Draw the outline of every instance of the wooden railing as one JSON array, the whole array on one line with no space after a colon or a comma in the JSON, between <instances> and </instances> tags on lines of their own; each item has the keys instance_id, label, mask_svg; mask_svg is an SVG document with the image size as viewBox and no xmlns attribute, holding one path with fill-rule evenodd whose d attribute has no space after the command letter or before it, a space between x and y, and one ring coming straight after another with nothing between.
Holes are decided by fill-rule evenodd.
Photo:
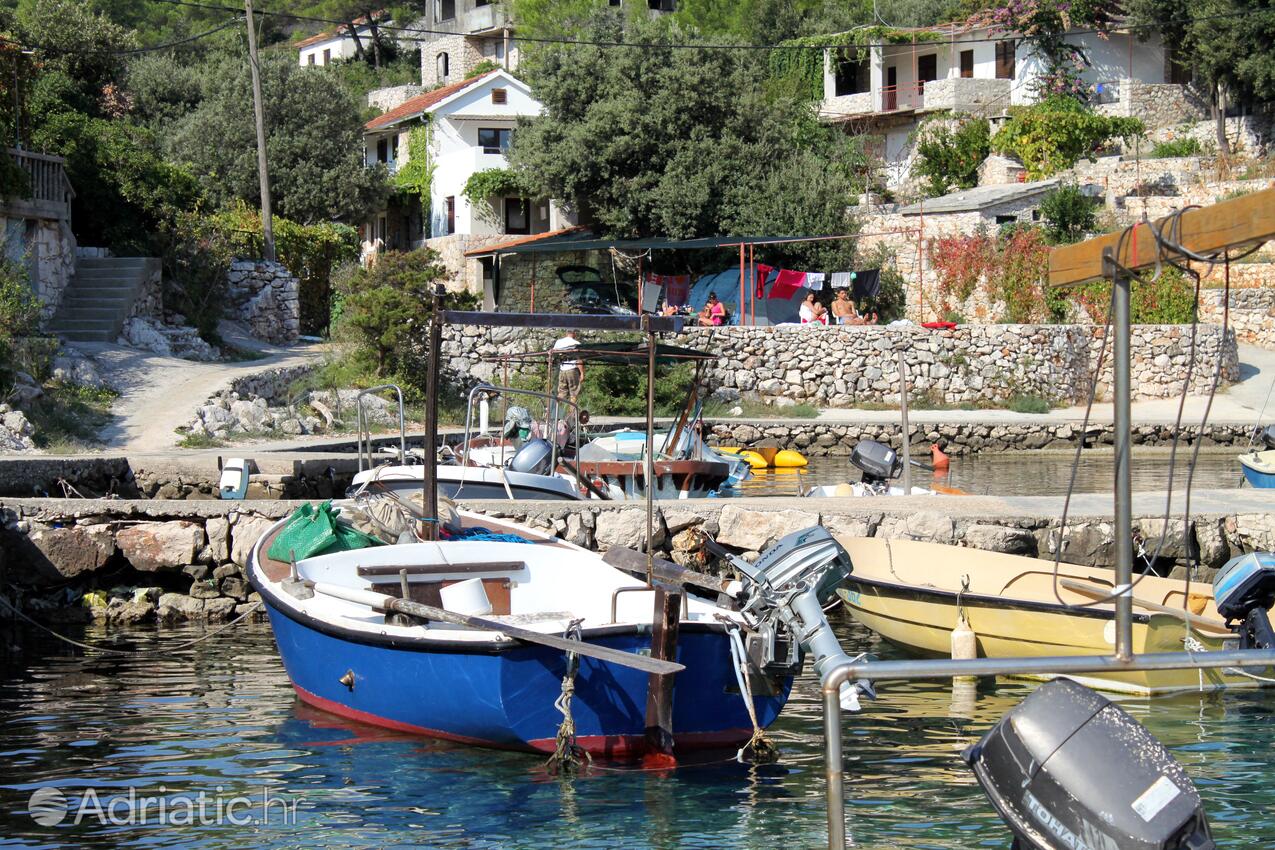
<instances>
[{"instance_id":1,"label":"wooden railing","mask_svg":"<svg viewBox=\"0 0 1275 850\"><path fill-rule=\"evenodd\" d=\"M63 157L16 149L8 149L8 155L29 175L30 191L27 198L9 198L2 201L5 209L16 215L41 218L69 220L71 215L71 202L75 194L66 176Z\"/></svg>"}]
</instances>

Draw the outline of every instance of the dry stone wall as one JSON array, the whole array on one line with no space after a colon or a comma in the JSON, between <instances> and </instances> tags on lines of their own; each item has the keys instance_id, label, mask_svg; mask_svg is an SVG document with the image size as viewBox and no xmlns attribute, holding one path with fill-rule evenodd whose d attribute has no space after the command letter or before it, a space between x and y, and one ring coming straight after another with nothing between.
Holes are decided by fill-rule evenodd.
<instances>
[{"instance_id":1,"label":"dry stone wall","mask_svg":"<svg viewBox=\"0 0 1275 850\"><path fill-rule=\"evenodd\" d=\"M1275 349L1275 289L1261 288L1232 289L1230 296L1230 309L1227 319L1238 341L1254 345L1266 349ZM1200 317L1202 321L1220 323L1223 318L1225 295L1224 290L1206 289L1200 293Z\"/></svg>"},{"instance_id":2,"label":"dry stone wall","mask_svg":"<svg viewBox=\"0 0 1275 850\"><path fill-rule=\"evenodd\" d=\"M1037 395L1062 403L1086 398L1102 344L1102 328L1090 325L966 325L950 331L935 331L913 326L691 328L679 338L679 343L717 355L707 363L706 384L718 397L729 401L744 395L782 406L805 402L826 407L847 407L865 403L897 402L900 392L898 355L906 357L911 395L946 404L1002 402L1015 395ZM472 382L502 379L499 356L547 350L556 335L509 329L453 328L446 329L442 350L450 370ZM1165 398L1180 393L1187 369L1190 326L1137 326L1133 334L1133 383L1136 398ZM1206 392L1212 379L1211 365L1221 360L1225 382L1239 377L1234 335L1224 338L1219 327L1207 325L1199 327L1192 392ZM1099 378L1099 397L1106 397L1111 380L1109 364Z\"/></svg>"},{"instance_id":3,"label":"dry stone wall","mask_svg":"<svg viewBox=\"0 0 1275 850\"><path fill-rule=\"evenodd\" d=\"M300 332L299 281L283 264L249 260L235 260L228 273L227 316L247 324L254 337L277 344L296 342Z\"/></svg>"}]
</instances>

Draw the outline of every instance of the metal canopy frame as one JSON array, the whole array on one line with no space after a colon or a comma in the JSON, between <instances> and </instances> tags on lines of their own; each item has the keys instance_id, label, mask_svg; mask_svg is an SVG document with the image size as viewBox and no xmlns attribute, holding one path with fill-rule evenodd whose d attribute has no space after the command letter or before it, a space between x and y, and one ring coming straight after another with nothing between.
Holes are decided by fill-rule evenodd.
<instances>
[{"instance_id":1,"label":"metal canopy frame","mask_svg":"<svg viewBox=\"0 0 1275 850\"><path fill-rule=\"evenodd\" d=\"M1129 462L1131 443L1130 293L1136 269L1155 266L1167 258L1185 258L1222 252L1275 238L1275 188L1203 208L1190 208L1152 223L1142 222L1121 233L1109 234L1051 251L1049 284L1062 287L1106 276L1113 285L1113 371L1115 463L1115 538L1126 542L1131 539L1132 495ZM849 661L825 673L822 686L825 733L826 799L830 850L846 850L840 694L840 685L857 678L880 680L1035 674L1048 675L1094 672L1257 667L1275 666L1275 651L1241 651L1135 654L1132 643L1132 549L1126 544L1117 549L1115 609L1115 653L1110 656L1056 656L1029 658L933 659L878 662Z\"/></svg>"},{"instance_id":2,"label":"metal canopy frame","mask_svg":"<svg viewBox=\"0 0 1275 850\"><path fill-rule=\"evenodd\" d=\"M436 311L443 323L461 326L482 327L515 327L545 329L657 333L681 333L685 326L685 318L680 316L635 315L631 316L537 313L510 313L475 311Z\"/></svg>"}]
</instances>

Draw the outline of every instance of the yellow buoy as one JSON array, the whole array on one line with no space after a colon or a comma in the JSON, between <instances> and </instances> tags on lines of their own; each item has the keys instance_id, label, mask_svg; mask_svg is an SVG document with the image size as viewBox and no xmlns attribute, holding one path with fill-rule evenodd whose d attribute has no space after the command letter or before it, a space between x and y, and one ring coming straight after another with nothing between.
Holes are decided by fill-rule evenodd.
<instances>
[{"instance_id":1,"label":"yellow buoy","mask_svg":"<svg viewBox=\"0 0 1275 850\"><path fill-rule=\"evenodd\" d=\"M741 450L738 455L748 461L752 469L767 469L769 465L763 456L751 450Z\"/></svg>"},{"instance_id":2,"label":"yellow buoy","mask_svg":"<svg viewBox=\"0 0 1275 850\"><path fill-rule=\"evenodd\" d=\"M808 463L807 459L799 452L792 450L783 450L776 453L771 464L777 468L794 468L805 467Z\"/></svg>"}]
</instances>

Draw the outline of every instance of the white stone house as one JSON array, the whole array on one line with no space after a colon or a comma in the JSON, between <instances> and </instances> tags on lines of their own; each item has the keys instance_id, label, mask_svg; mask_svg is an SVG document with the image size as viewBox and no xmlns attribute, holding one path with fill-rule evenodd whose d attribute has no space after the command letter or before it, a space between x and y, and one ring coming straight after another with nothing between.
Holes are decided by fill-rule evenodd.
<instances>
[{"instance_id":1,"label":"white stone house","mask_svg":"<svg viewBox=\"0 0 1275 850\"><path fill-rule=\"evenodd\" d=\"M953 26L914 30L911 43L876 43L857 51L825 50L824 96L820 106L821 119L879 138L877 151L886 162L886 183L893 189L909 179L915 129L927 115L948 111L996 117L1005 114L1007 107L1036 101L1045 63L1026 41L1009 38L986 28L957 29ZM1082 75L1100 112L1140 117L1152 128L1207 118L1207 105L1189 86L1190 74L1156 36L1141 37L1129 31L1116 30L1104 38L1081 32L1067 38L1082 49L1090 62Z\"/></svg>"},{"instance_id":2,"label":"white stone house","mask_svg":"<svg viewBox=\"0 0 1275 850\"><path fill-rule=\"evenodd\" d=\"M298 51L298 61L301 66L325 66L335 61L354 59L358 54L358 43L362 43L364 50L371 50L374 30L365 16L354 20L354 31L358 37L358 41L352 36L348 27L340 27L335 30L326 31L307 38L294 45ZM411 41L401 39L397 41L399 48L410 51L415 49L415 44ZM375 18L380 26L393 26L393 21L387 18L382 20L379 15Z\"/></svg>"},{"instance_id":3,"label":"white stone house","mask_svg":"<svg viewBox=\"0 0 1275 850\"><path fill-rule=\"evenodd\" d=\"M507 235L536 235L576 223L552 201L503 195L474 204L464 196L465 185L475 172L508 167L505 153L520 118L538 116L542 109L527 85L502 68L409 98L366 124L364 133L365 161L370 166L382 164L395 174L409 161L413 130L429 133L428 151L433 170L428 203L395 201L365 226L365 239L379 239L386 250L407 250L426 245L440 251L450 267L457 271L457 282L481 291L481 276L471 281L463 251Z\"/></svg>"}]
</instances>

